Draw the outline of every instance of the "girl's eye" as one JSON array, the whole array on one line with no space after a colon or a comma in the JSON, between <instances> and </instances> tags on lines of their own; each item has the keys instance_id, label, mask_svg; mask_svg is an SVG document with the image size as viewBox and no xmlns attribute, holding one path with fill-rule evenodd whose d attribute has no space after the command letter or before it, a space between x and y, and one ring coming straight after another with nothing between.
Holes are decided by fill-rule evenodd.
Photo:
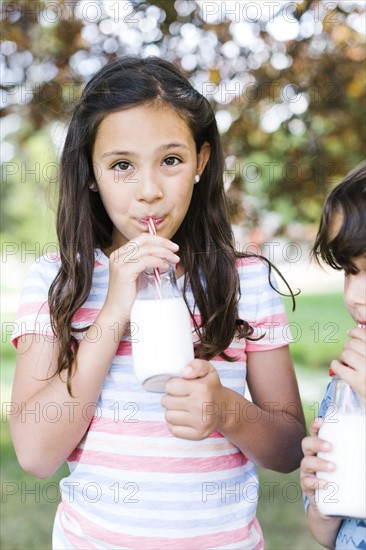
<instances>
[{"instance_id":1,"label":"girl's eye","mask_svg":"<svg viewBox=\"0 0 366 550\"><path fill-rule=\"evenodd\" d=\"M181 162L180 159L174 156L169 156L171 157L167 157L164 161L165 164L169 166L175 166L179 164Z\"/></svg>"},{"instance_id":2,"label":"girl's eye","mask_svg":"<svg viewBox=\"0 0 366 550\"><path fill-rule=\"evenodd\" d=\"M132 166L129 162L125 161L121 161L117 163L111 168L118 170L119 171L124 171L128 170Z\"/></svg>"}]
</instances>

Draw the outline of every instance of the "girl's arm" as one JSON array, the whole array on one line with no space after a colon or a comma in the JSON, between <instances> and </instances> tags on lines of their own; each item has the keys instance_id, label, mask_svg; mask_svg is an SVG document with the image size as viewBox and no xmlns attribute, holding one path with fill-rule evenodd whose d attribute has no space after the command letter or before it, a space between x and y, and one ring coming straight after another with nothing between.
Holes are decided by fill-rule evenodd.
<instances>
[{"instance_id":1,"label":"girl's arm","mask_svg":"<svg viewBox=\"0 0 366 550\"><path fill-rule=\"evenodd\" d=\"M260 466L282 472L289 472L299 467L302 456L301 441L306 432L304 416L296 378L288 345L271 350L251 352L247 354L247 380L253 403L262 411L261 422L254 426L253 434L256 438L254 444L254 461ZM256 429L264 431L255 436Z\"/></svg>"},{"instance_id":2,"label":"girl's arm","mask_svg":"<svg viewBox=\"0 0 366 550\"><path fill-rule=\"evenodd\" d=\"M99 314L81 342L77 354L77 368L73 364L72 397L67 390L65 374L53 376L57 368L58 344L39 334L22 335L18 339L17 362L13 387L12 402L14 413L10 418L10 427L15 448L19 462L26 471L38 477L47 477L59 468L79 443L87 430L94 414L103 383L129 320L130 312L136 293L136 281L140 272L147 268L166 268L166 260L176 264L180 258L174 254L179 246L161 237L142 234L134 240L135 262L128 261L130 251L129 246L122 247L111 254L109 262L109 285L106 300Z\"/></svg>"},{"instance_id":3,"label":"girl's arm","mask_svg":"<svg viewBox=\"0 0 366 550\"><path fill-rule=\"evenodd\" d=\"M326 471L330 471L334 469L333 463L317 457L317 453L321 451L326 452L331 449L331 444L319 438L318 433L323 419L317 418L311 422L309 430L311 435L303 439L302 446L305 457L301 460L300 477L300 483L303 491L308 500L307 520L310 531L316 540L322 545L330 549L334 549L336 539L341 523L341 519L336 517L330 517L322 515L319 511L316 505L315 494L315 489L324 487L327 483L326 480L316 477L316 472Z\"/></svg>"},{"instance_id":4,"label":"girl's arm","mask_svg":"<svg viewBox=\"0 0 366 550\"><path fill-rule=\"evenodd\" d=\"M183 379L174 378L167 382L167 393L161 401L166 410L166 418L173 435L189 439L203 439L215 431L219 431L257 465L282 472L288 472L298 468L302 456L301 441L305 434L305 426L302 408L291 358L287 345L273 350L250 352L247 357L248 385L254 402L251 402L237 393L223 386L215 369L209 362L196 359L191 363Z\"/></svg>"},{"instance_id":5,"label":"girl's arm","mask_svg":"<svg viewBox=\"0 0 366 550\"><path fill-rule=\"evenodd\" d=\"M97 318L98 330L102 337L95 342L95 328L91 327L80 345L77 357L77 368L72 379L72 398L68 393L66 385L66 375L52 376L56 370L58 346L39 334L28 334L19 338L16 368L12 397L12 404L17 413L10 416L10 425L13 442L19 462L23 469L32 475L43 478L52 475L63 463L78 444L86 432L93 416L102 385L118 345L119 340L110 328L112 324L109 317L102 312Z\"/></svg>"}]
</instances>

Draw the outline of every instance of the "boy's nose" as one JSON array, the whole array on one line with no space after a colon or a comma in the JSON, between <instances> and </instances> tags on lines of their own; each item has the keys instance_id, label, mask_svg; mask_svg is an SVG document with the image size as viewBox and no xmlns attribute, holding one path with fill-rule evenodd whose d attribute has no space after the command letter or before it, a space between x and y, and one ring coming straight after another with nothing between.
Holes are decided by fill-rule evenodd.
<instances>
[{"instance_id":1,"label":"boy's nose","mask_svg":"<svg viewBox=\"0 0 366 550\"><path fill-rule=\"evenodd\" d=\"M345 278L345 282L344 297L346 305L354 306L359 305L366 305L366 275L361 271L354 275L349 275Z\"/></svg>"}]
</instances>

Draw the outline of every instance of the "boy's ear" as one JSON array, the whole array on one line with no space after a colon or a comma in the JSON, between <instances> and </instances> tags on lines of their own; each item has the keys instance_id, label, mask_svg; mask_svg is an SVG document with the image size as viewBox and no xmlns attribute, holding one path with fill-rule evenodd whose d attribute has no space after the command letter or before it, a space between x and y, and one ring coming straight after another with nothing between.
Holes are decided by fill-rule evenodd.
<instances>
[{"instance_id":1,"label":"boy's ear","mask_svg":"<svg viewBox=\"0 0 366 550\"><path fill-rule=\"evenodd\" d=\"M197 173L200 177L201 176L210 157L211 149L210 145L208 142L204 142L202 145L197 157Z\"/></svg>"}]
</instances>

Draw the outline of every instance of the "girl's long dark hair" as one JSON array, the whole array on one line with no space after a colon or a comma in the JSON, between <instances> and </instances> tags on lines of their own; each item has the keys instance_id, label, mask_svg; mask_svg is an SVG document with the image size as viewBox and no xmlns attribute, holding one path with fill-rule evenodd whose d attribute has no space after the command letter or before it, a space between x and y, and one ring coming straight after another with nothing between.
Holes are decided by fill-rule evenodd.
<instances>
[{"instance_id":1,"label":"girl's long dark hair","mask_svg":"<svg viewBox=\"0 0 366 550\"><path fill-rule=\"evenodd\" d=\"M172 64L156 57L143 58L123 57L105 66L86 86L72 116L61 159L59 202L57 216L57 232L60 249L61 267L49 291L49 304L52 327L59 344L58 374L67 368L68 374L67 380L69 392L78 344L72 324L74 315L87 299L91 289L96 246L102 249L111 247L113 226L98 194L89 190L89 184L98 178L97 168L92 165L92 150L99 124L106 114L134 106L156 102L161 102L171 107L185 120L192 132L198 153L204 141L211 145L211 154L199 184L194 186L193 196L186 217L173 239L180 247L180 256L186 275L184 292L190 282L201 319L199 325L191 313L200 341L195 351L196 357L209 359L219 354L227 360L235 360L224 353L235 335L249 339L254 329L244 320L239 320L237 311L239 290L239 280L235 264L238 257L228 216L223 183L224 164L219 135L213 111L209 103Z\"/></svg>"}]
</instances>

